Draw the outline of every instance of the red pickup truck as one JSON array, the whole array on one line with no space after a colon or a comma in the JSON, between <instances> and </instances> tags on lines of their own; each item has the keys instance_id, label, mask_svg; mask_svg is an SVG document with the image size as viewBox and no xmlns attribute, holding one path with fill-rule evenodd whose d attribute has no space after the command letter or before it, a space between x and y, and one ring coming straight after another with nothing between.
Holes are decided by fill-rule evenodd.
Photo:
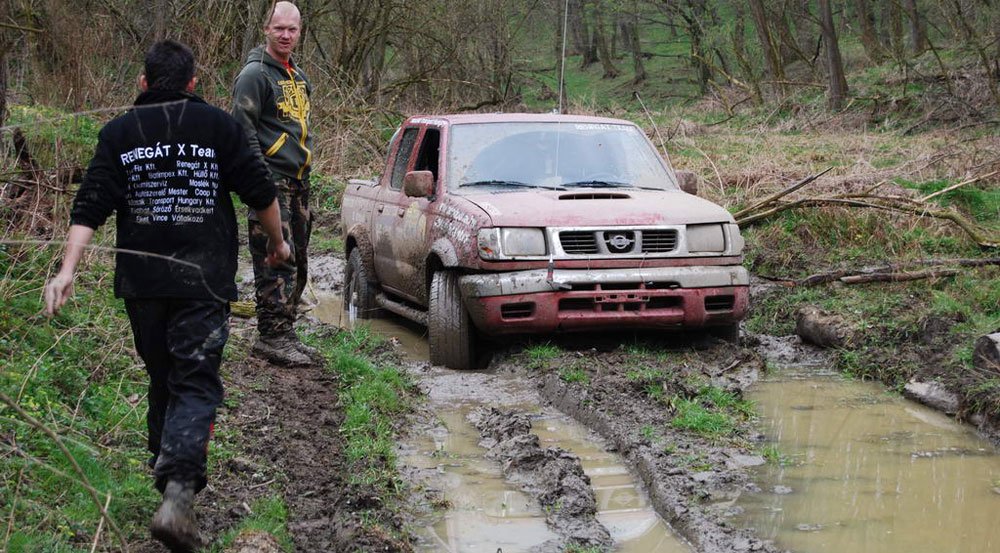
<instances>
[{"instance_id":1,"label":"red pickup truck","mask_svg":"<svg viewBox=\"0 0 1000 553\"><path fill-rule=\"evenodd\" d=\"M428 326L431 363L459 369L478 367L484 356L483 338L503 335L602 330L703 328L733 341L747 309L749 274L741 264L744 243L733 217L722 207L681 190L676 176L638 126L625 120L583 116L530 114L465 114L411 117L402 124L390 142L383 174L373 181L352 180L344 195L341 212L348 263L345 270L345 306L351 317L368 318L388 310Z\"/></svg>"}]
</instances>

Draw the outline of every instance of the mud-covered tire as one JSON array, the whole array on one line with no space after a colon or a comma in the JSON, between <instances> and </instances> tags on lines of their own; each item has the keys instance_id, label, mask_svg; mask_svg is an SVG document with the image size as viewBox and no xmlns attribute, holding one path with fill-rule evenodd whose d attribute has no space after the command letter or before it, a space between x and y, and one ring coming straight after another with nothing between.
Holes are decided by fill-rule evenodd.
<instances>
[{"instance_id":1,"label":"mud-covered tire","mask_svg":"<svg viewBox=\"0 0 1000 553\"><path fill-rule=\"evenodd\" d=\"M430 359L432 364L462 370L477 368L477 343L476 330L464 306L458 284L458 275L450 271L439 271L433 275L430 288L428 316L428 324Z\"/></svg>"},{"instance_id":2,"label":"mud-covered tire","mask_svg":"<svg viewBox=\"0 0 1000 553\"><path fill-rule=\"evenodd\" d=\"M359 249L354 249L349 256L345 272L343 309L349 312L354 311L355 316L359 319L368 319L380 317L381 311L375 302L376 284L370 278Z\"/></svg>"}]
</instances>

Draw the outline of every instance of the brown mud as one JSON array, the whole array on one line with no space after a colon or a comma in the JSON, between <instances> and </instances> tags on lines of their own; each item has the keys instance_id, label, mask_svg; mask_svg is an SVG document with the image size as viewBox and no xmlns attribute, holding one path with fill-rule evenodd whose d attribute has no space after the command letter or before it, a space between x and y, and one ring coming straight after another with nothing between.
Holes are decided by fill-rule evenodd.
<instances>
[{"instance_id":1,"label":"brown mud","mask_svg":"<svg viewBox=\"0 0 1000 553\"><path fill-rule=\"evenodd\" d=\"M589 477L585 474L579 457L557 447L542 448L538 435L531 432L531 420L526 414L489 408L476 411L469 416L484 438L481 444L487 451L487 457L496 460L502 465L505 476L533 495L545 510L547 526L562 538L558 543L544 544L537 550L563 551L570 545L607 549L612 543L610 532L597 520L597 502Z\"/></svg>"},{"instance_id":2,"label":"brown mud","mask_svg":"<svg viewBox=\"0 0 1000 553\"><path fill-rule=\"evenodd\" d=\"M751 530L733 528L727 511L745 488L752 486L746 469L764 463L764 459L753 452L753 441L761 438L749 424L733 431L734 440L710 440L672 428L670 422L673 417L670 404L661 398L692 396L697 383L707 382L737 394L755 381L763 363L751 352L718 342L700 351L681 348L671 355L646 360L644 367L637 367L634 355L619 348L604 352L596 348L565 351L542 368L527 369L524 354L516 354L498 364L497 370L519 374L533 381L543 397L559 410L572 416L595 431L624 458L625 462L644 484L657 511L697 552L712 553L751 551L773 552L777 550L772 544L755 536ZM585 371L586 376L567 383L560 375L560 369L568 366ZM637 368L656 375L648 379L635 378ZM651 396L648 392L651 385L664 391Z\"/></svg>"}]
</instances>

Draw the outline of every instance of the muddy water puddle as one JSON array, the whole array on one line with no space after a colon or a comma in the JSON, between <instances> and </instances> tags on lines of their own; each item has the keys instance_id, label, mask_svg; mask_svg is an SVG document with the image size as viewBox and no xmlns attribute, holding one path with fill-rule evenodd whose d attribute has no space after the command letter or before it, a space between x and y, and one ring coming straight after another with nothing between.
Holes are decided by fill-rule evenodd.
<instances>
[{"instance_id":1,"label":"muddy water puddle","mask_svg":"<svg viewBox=\"0 0 1000 553\"><path fill-rule=\"evenodd\" d=\"M496 462L485 459L479 433L467 420L467 414L482 404L471 402L459 407L435 410L441 423L433 432L417 438L402 448L401 462L419 468L435 470L443 476L439 481L450 507L441 519L423 529L419 551L450 552L505 552L528 551L558 537L546 528L544 513L535 500L504 480L500 467ZM616 543L615 551L627 553L678 553L691 551L686 545L671 534L669 528L654 511L644 493L617 456L607 452L595 437L577 423L561 415L546 414L533 405L511 405L504 408L533 413L533 432L539 436L543 447L559 447L580 456L585 473L589 476L598 502L598 520L608 529Z\"/></svg>"},{"instance_id":2,"label":"muddy water puddle","mask_svg":"<svg viewBox=\"0 0 1000 553\"><path fill-rule=\"evenodd\" d=\"M803 377L759 383L748 395L758 403L766 433L783 459L783 467L772 464L760 469L755 480L762 491L743 495L738 504L744 510L739 522L757 529L762 537L774 539L778 546L805 553L845 552L976 553L1000 550L1000 459L995 448L964 426L935 411L891 394L879 385L824 377Z\"/></svg>"},{"instance_id":3,"label":"muddy water puddle","mask_svg":"<svg viewBox=\"0 0 1000 553\"><path fill-rule=\"evenodd\" d=\"M313 304L310 313L323 323L343 328L351 328L358 324L366 324L376 333L383 336L392 341L396 347L407 361L425 361L430 357L424 328L400 317L390 314L383 318L361 320L344 310L342 295L326 292L313 292Z\"/></svg>"}]
</instances>

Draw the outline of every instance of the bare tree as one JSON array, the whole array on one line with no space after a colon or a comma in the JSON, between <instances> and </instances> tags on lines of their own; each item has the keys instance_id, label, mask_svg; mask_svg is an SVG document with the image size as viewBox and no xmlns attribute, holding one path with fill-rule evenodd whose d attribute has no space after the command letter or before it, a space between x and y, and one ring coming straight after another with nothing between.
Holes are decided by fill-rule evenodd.
<instances>
[{"instance_id":1,"label":"bare tree","mask_svg":"<svg viewBox=\"0 0 1000 553\"><path fill-rule=\"evenodd\" d=\"M751 13L764 56L769 77L775 84L777 89L782 96L785 92L785 84L784 65L779 44L771 30L769 19L764 6L762 0L749 0L749 4Z\"/></svg>"},{"instance_id":2,"label":"bare tree","mask_svg":"<svg viewBox=\"0 0 1000 553\"><path fill-rule=\"evenodd\" d=\"M614 64L610 50L606 27L604 21L604 9L603 0L593 0L593 8L592 12L594 20L593 25L594 41L598 50L599 56L604 72L602 78L607 79L614 79L621 73Z\"/></svg>"},{"instance_id":3,"label":"bare tree","mask_svg":"<svg viewBox=\"0 0 1000 553\"><path fill-rule=\"evenodd\" d=\"M928 48L924 21L918 9L916 0L904 0L904 7L910 27L910 43L911 51L915 54L920 54Z\"/></svg>"},{"instance_id":4,"label":"bare tree","mask_svg":"<svg viewBox=\"0 0 1000 553\"><path fill-rule=\"evenodd\" d=\"M829 82L829 108L837 111L843 107L843 103L848 91L844 70L830 4L830 0L819 0L820 24L826 52Z\"/></svg>"},{"instance_id":5,"label":"bare tree","mask_svg":"<svg viewBox=\"0 0 1000 553\"><path fill-rule=\"evenodd\" d=\"M868 58L877 64L886 58L886 54L881 42L879 41L875 26L874 12L872 10L869 0L854 0L855 13L858 23L859 33L859 37Z\"/></svg>"}]
</instances>

